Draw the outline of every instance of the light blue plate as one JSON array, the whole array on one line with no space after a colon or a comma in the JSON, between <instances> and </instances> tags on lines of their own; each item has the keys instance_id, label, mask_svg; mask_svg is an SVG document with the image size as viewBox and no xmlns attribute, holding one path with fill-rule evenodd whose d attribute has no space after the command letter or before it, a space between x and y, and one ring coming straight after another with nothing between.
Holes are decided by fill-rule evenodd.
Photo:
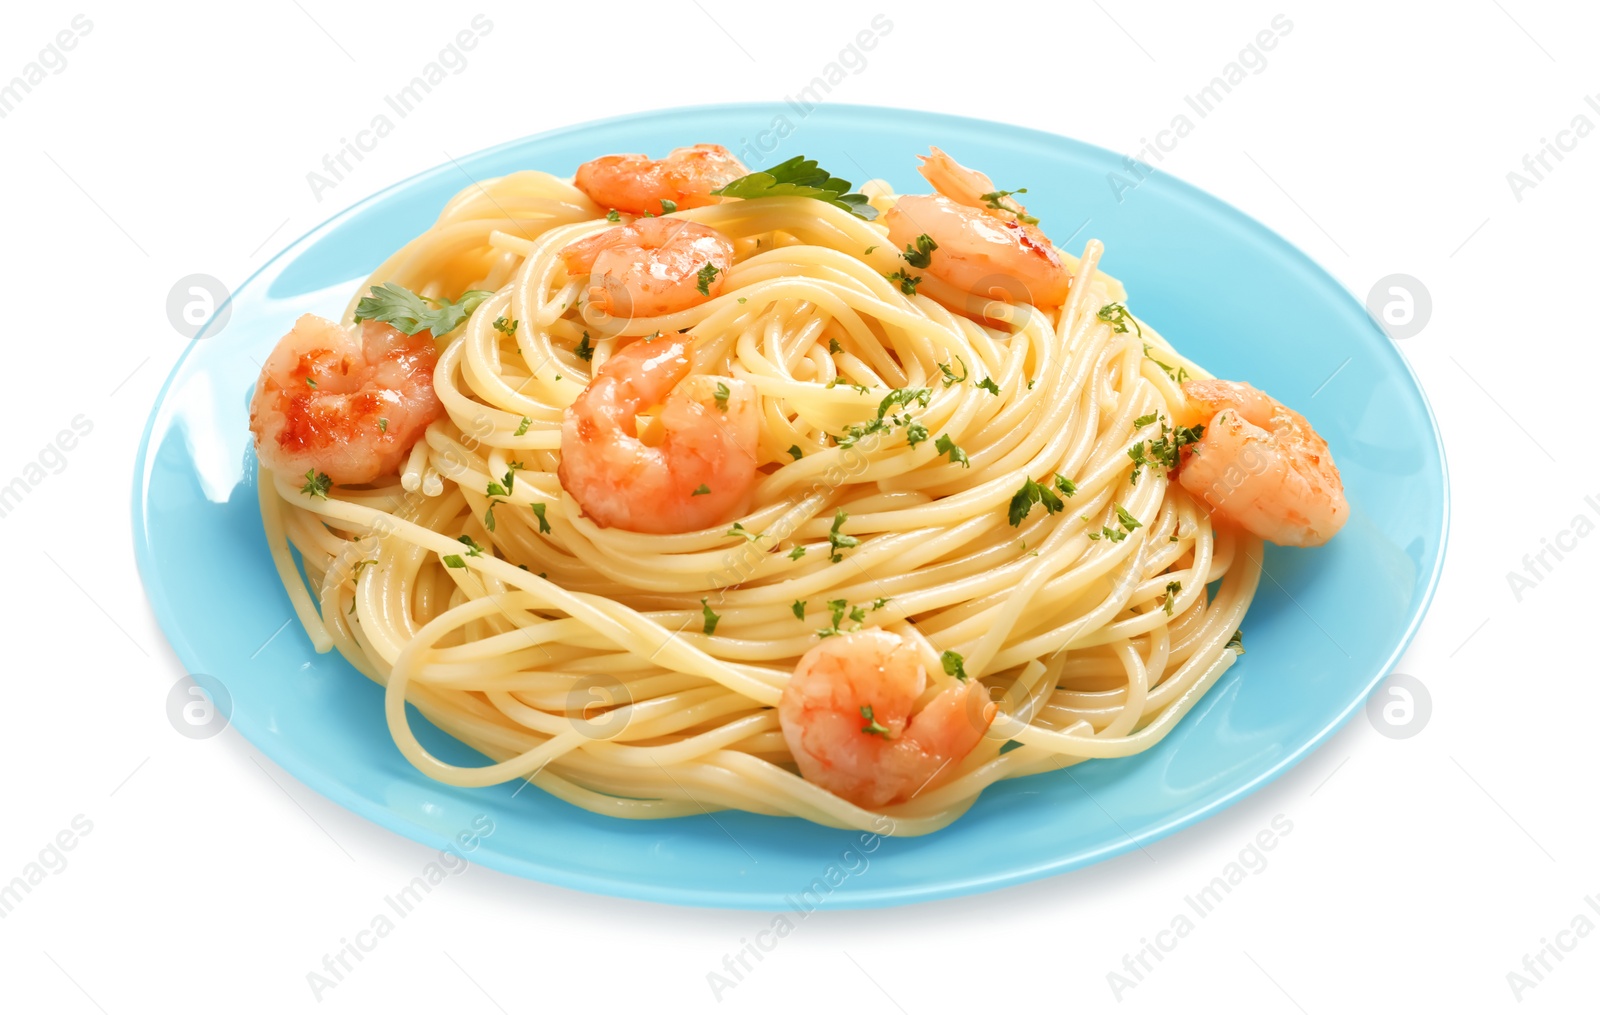
<instances>
[{"instance_id":1,"label":"light blue plate","mask_svg":"<svg viewBox=\"0 0 1600 1015\"><path fill-rule=\"evenodd\" d=\"M583 890L682 904L779 910L814 882L813 901L830 908L883 906L982 891L1081 867L1159 838L1218 811L1280 775L1349 718L1395 662L1415 631L1436 584L1444 551L1448 495L1442 449L1429 409L1407 364L1359 303L1299 250L1234 208L1160 173L1115 200L1106 174L1124 169L1120 155L1046 133L923 112L825 105L802 117L790 105L755 104L664 111L590 124L510 143L432 170L371 197L295 242L238 290L221 332L195 341L162 390L141 444L133 501L138 561L157 616L183 664L227 688L237 729L298 779L346 807L415 840L439 848L484 812L497 824L473 858L507 872ZM473 180L531 167L565 175L593 156L628 150L656 154L693 142L721 142L760 168L801 153L852 181L882 175L904 192L926 191L912 157L934 143L1008 187L1029 186L1028 203L1049 233L1075 248L1092 235L1106 242L1105 269L1126 282L1133 308L1185 352L1221 376L1250 381L1305 413L1332 446L1353 508L1347 528L1326 548L1269 550L1262 588L1244 626L1247 654L1159 746L1141 755L995 785L953 827L929 837L882 841L866 869L845 854L858 836L793 820L734 813L636 823L589 814L530 788L460 789L428 781L393 747L382 716L382 692L335 655L317 656L297 623L272 636L292 615L261 534L246 408L258 363L301 312L337 316L358 282L393 250L431 224L449 197ZM484 760L415 718L428 749L459 765ZM849 876L830 889L824 876L832 864Z\"/></svg>"}]
</instances>

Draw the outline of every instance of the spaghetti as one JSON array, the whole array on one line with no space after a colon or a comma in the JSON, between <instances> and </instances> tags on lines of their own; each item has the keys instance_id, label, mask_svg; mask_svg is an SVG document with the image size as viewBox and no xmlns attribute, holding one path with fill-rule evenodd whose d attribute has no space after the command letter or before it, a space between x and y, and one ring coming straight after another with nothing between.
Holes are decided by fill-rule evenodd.
<instances>
[{"instance_id":1,"label":"spaghetti","mask_svg":"<svg viewBox=\"0 0 1600 1015\"><path fill-rule=\"evenodd\" d=\"M732 808L837 826L924 835L957 819L989 784L1098 758L1129 756L1157 743L1238 658L1236 636L1260 578L1261 541L1240 528L1213 524L1212 511L1169 475L1178 458L1155 455L1184 413L1183 379L1207 375L1124 308L1122 285L1099 271L1100 242L1059 258L1071 282L1059 307L976 296L924 271L855 206L800 196L729 199L669 213L729 237L735 253L714 294L680 311L630 317L600 310L589 278L569 275L562 250L616 226L616 217L564 180L530 170L467 187L433 225L378 267L357 297L390 283L444 306L463 293L485 293L461 325L440 340L431 383L443 408L393 474L359 486L318 486L262 469L259 495L268 542L297 614L319 652L334 649L386 689L386 713L395 744L420 771L449 784L480 786L521 779L584 809L623 818L671 817ZM691 348L695 372L739 379L753 389L759 421L754 484L746 503L717 526L657 534L598 525L560 480L564 414L606 364L631 344L674 340ZM779 702L800 659L825 639L860 629L890 631L912 647L930 680L919 701L976 680L997 709L974 747L907 800L867 807L802 776L780 726ZM406 720L405 703L492 760L481 768L449 765L424 750ZM865 205L887 213L897 196L877 182L863 187Z\"/></svg>"}]
</instances>

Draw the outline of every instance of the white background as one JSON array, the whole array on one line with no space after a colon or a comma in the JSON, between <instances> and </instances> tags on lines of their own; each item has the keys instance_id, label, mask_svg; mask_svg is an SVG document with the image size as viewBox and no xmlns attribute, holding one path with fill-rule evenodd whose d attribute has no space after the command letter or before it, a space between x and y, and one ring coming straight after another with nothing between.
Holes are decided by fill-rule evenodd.
<instances>
[{"instance_id":1,"label":"white background","mask_svg":"<svg viewBox=\"0 0 1600 1015\"><path fill-rule=\"evenodd\" d=\"M20 473L77 413L94 431L0 526L9 579L0 882L10 880L79 814L94 825L55 872L0 921L0 1007L8 1011L566 1011L576 1007L947 1012L1040 1002L1055 1011L1591 1010L1600 988L1600 935L1561 938L1574 950L1519 1001L1506 977L1600 895L1594 814L1592 607L1600 540L1583 541L1518 601L1506 576L1583 515L1599 519L1592 398L1599 137L1587 137L1518 201L1505 175L1580 114L1599 85L1595 12L1526 0L1445 5L1071 2L1032 10L745 3L421 5L272 0L137 13L132 5L9 4L0 40L0 82L19 72L81 11L94 26L53 73L0 121L0 258L9 370L0 483ZM815 914L718 1003L706 977L770 918L591 897L475 868L449 881L319 1002L305 977L428 863L432 852L348 814L296 783L235 733L192 741L173 732L163 704L181 669L153 622L133 564L127 506L135 444L159 384L186 345L165 318L167 290L192 271L236 284L289 240L356 199L454 155L582 120L672 105L779 98L803 88L882 9L894 27L832 99L917 107L1022 124L1133 152L1280 12L1294 23L1262 72L1247 79L1161 164L1289 236L1361 298L1379 277L1402 271L1432 292L1432 320L1403 345L1443 426L1455 486L1449 561L1432 613L1400 667L1430 691L1432 718L1412 739L1387 739L1362 715L1280 782L1201 826L1081 872L975 898L876 912ZM305 177L481 10L495 26L469 60L320 203ZM1208 919L1119 999L1107 978L1280 813L1294 829Z\"/></svg>"}]
</instances>

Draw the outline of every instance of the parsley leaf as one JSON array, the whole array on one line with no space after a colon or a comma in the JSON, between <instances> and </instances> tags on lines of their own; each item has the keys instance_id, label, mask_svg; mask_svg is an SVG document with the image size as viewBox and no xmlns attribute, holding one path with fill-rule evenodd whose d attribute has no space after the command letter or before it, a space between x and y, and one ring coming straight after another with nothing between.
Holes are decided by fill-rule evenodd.
<instances>
[{"instance_id":1,"label":"parsley leaf","mask_svg":"<svg viewBox=\"0 0 1600 1015\"><path fill-rule=\"evenodd\" d=\"M551 529L546 518L546 505L543 503L533 503L531 507L538 520L539 532L546 534L550 533Z\"/></svg>"},{"instance_id":2,"label":"parsley leaf","mask_svg":"<svg viewBox=\"0 0 1600 1015\"><path fill-rule=\"evenodd\" d=\"M931 265L931 253L938 248L938 244L927 234L920 234L914 242L915 246L908 244L904 251L904 257L914 268L925 269Z\"/></svg>"},{"instance_id":3,"label":"parsley leaf","mask_svg":"<svg viewBox=\"0 0 1600 1015\"><path fill-rule=\"evenodd\" d=\"M841 562L842 558L841 550L855 547L859 545L859 540L855 537L843 534L840 530L842 525L848 518L848 514L842 509L837 509L835 517L828 537L831 548L830 560L835 563Z\"/></svg>"},{"instance_id":4,"label":"parsley leaf","mask_svg":"<svg viewBox=\"0 0 1600 1015\"><path fill-rule=\"evenodd\" d=\"M614 223L620 222L621 216L618 210L613 209L607 212L606 217L607 221Z\"/></svg>"},{"instance_id":5,"label":"parsley leaf","mask_svg":"<svg viewBox=\"0 0 1600 1015\"><path fill-rule=\"evenodd\" d=\"M509 320L503 316L497 318L492 324L493 328L509 336L514 336L519 325L519 321L515 320Z\"/></svg>"},{"instance_id":6,"label":"parsley leaf","mask_svg":"<svg viewBox=\"0 0 1600 1015\"><path fill-rule=\"evenodd\" d=\"M306 475L306 482L302 487L300 492L326 500L328 492L332 487L331 479L327 474L314 471L309 469Z\"/></svg>"},{"instance_id":7,"label":"parsley leaf","mask_svg":"<svg viewBox=\"0 0 1600 1015\"><path fill-rule=\"evenodd\" d=\"M661 199L661 214L664 215L673 213L677 211L677 206L676 202L669 199Z\"/></svg>"},{"instance_id":8,"label":"parsley leaf","mask_svg":"<svg viewBox=\"0 0 1600 1015\"><path fill-rule=\"evenodd\" d=\"M797 545L792 549L788 555L791 560L797 560L806 555L806 547L802 545Z\"/></svg>"},{"instance_id":9,"label":"parsley leaf","mask_svg":"<svg viewBox=\"0 0 1600 1015\"><path fill-rule=\"evenodd\" d=\"M955 361L961 365L962 373L958 378L948 364L943 363L937 364L944 377L943 384L947 388L954 384L966 381L969 376L969 372L963 360L958 357L954 357Z\"/></svg>"},{"instance_id":10,"label":"parsley leaf","mask_svg":"<svg viewBox=\"0 0 1600 1015\"><path fill-rule=\"evenodd\" d=\"M905 429L907 444L914 448L920 443L927 440L930 435L928 428L923 423L912 421L907 424Z\"/></svg>"},{"instance_id":11,"label":"parsley leaf","mask_svg":"<svg viewBox=\"0 0 1600 1015\"><path fill-rule=\"evenodd\" d=\"M526 416L522 417L519 425L513 435L519 437L526 434L531 425L531 419Z\"/></svg>"},{"instance_id":12,"label":"parsley leaf","mask_svg":"<svg viewBox=\"0 0 1600 1015\"><path fill-rule=\"evenodd\" d=\"M976 383L976 386L981 389L989 391L993 396L1000 396L1000 388L993 378L990 377Z\"/></svg>"},{"instance_id":13,"label":"parsley leaf","mask_svg":"<svg viewBox=\"0 0 1600 1015\"><path fill-rule=\"evenodd\" d=\"M1072 481L1056 473L1054 482L1058 490L1060 490L1064 496L1069 497L1073 496L1077 491L1077 485Z\"/></svg>"},{"instance_id":14,"label":"parsley leaf","mask_svg":"<svg viewBox=\"0 0 1600 1015\"><path fill-rule=\"evenodd\" d=\"M1097 312L1098 319L1112 324L1114 333L1126 333L1128 329L1128 323L1132 323L1142 339L1142 328L1121 303L1112 303L1101 307Z\"/></svg>"},{"instance_id":15,"label":"parsley leaf","mask_svg":"<svg viewBox=\"0 0 1600 1015\"><path fill-rule=\"evenodd\" d=\"M710 296L709 286L722 271L713 264L708 262L697 272L697 290L703 295Z\"/></svg>"},{"instance_id":16,"label":"parsley leaf","mask_svg":"<svg viewBox=\"0 0 1600 1015\"><path fill-rule=\"evenodd\" d=\"M806 601L802 600L796 600L791 606L791 610L796 619L803 621L805 614Z\"/></svg>"},{"instance_id":17,"label":"parsley leaf","mask_svg":"<svg viewBox=\"0 0 1600 1015\"><path fill-rule=\"evenodd\" d=\"M761 533L754 533L744 528L741 523L735 522L725 535L730 536L741 536L748 541L753 543L761 538Z\"/></svg>"},{"instance_id":18,"label":"parsley leaf","mask_svg":"<svg viewBox=\"0 0 1600 1015\"><path fill-rule=\"evenodd\" d=\"M1159 413L1152 412L1148 414L1138 417L1133 421L1133 425L1137 428L1141 428L1155 422L1159 417Z\"/></svg>"},{"instance_id":19,"label":"parsley leaf","mask_svg":"<svg viewBox=\"0 0 1600 1015\"><path fill-rule=\"evenodd\" d=\"M1031 511L1032 505L1043 504L1050 515L1062 510L1064 505L1061 499L1048 487L1028 478L1021 489L1015 494L1010 502L1008 513L1009 520L1012 527L1018 527Z\"/></svg>"},{"instance_id":20,"label":"parsley leaf","mask_svg":"<svg viewBox=\"0 0 1600 1015\"><path fill-rule=\"evenodd\" d=\"M750 199L791 196L815 198L847 211L859 218L871 221L878 213L869 203L865 195L850 192L851 182L833 176L827 171L819 168L816 160L796 156L769 168L741 177L711 192L716 195Z\"/></svg>"},{"instance_id":21,"label":"parsley leaf","mask_svg":"<svg viewBox=\"0 0 1600 1015\"><path fill-rule=\"evenodd\" d=\"M442 560L446 565L451 568L466 568L467 566L460 555L450 554L452 555L443 555Z\"/></svg>"},{"instance_id":22,"label":"parsley leaf","mask_svg":"<svg viewBox=\"0 0 1600 1015\"><path fill-rule=\"evenodd\" d=\"M927 407L931 398L931 390L926 388L903 388L893 390L881 400L877 410L877 418L882 420L889 409L898 405L905 408L910 408L914 402L918 407Z\"/></svg>"},{"instance_id":23,"label":"parsley leaf","mask_svg":"<svg viewBox=\"0 0 1600 1015\"><path fill-rule=\"evenodd\" d=\"M800 460L803 456L803 450L797 445L791 445L788 452L794 460Z\"/></svg>"},{"instance_id":24,"label":"parsley leaf","mask_svg":"<svg viewBox=\"0 0 1600 1015\"><path fill-rule=\"evenodd\" d=\"M479 544L469 535L464 534L458 537L458 542L464 544L468 549L467 556L481 556L485 548Z\"/></svg>"},{"instance_id":25,"label":"parsley leaf","mask_svg":"<svg viewBox=\"0 0 1600 1015\"><path fill-rule=\"evenodd\" d=\"M579 343L574 349L575 354L582 360L587 361L592 361L594 354L594 349L590 342L590 337L588 332L584 331Z\"/></svg>"},{"instance_id":26,"label":"parsley leaf","mask_svg":"<svg viewBox=\"0 0 1600 1015\"><path fill-rule=\"evenodd\" d=\"M1126 531L1131 532L1137 528L1142 527L1142 523L1120 504L1115 504L1115 513L1120 524Z\"/></svg>"},{"instance_id":27,"label":"parsley leaf","mask_svg":"<svg viewBox=\"0 0 1600 1015\"><path fill-rule=\"evenodd\" d=\"M954 676L964 684L969 678L964 668L964 656L951 650L946 650L940 656L944 672L948 675Z\"/></svg>"},{"instance_id":28,"label":"parsley leaf","mask_svg":"<svg viewBox=\"0 0 1600 1015\"><path fill-rule=\"evenodd\" d=\"M868 723L860 729L863 733L882 736L886 737L889 730L877 722L874 716L872 705L865 705L860 707L860 714Z\"/></svg>"},{"instance_id":29,"label":"parsley leaf","mask_svg":"<svg viewBox=\"0 0 1600 1015\"><path fill-rule=\"evenodd\" d=\"M902 270L898 270L887 277L889 281L898 283L903 295L915 295L919 284L922 280L921 276L911 276Z\"/></svg>"},{"instance_id":30,"label":"parsley leaf","mask_svg":"<svg viewBox=\"0 0 1600 1015\"><path fill-rule=\"evenodd\" d=\"M709 635L713 635L720 620L720 616L710 609L708 602L708 598L701 598L703 618L703 633Z\"/></svg>"},{"instance_id":31,"label":"parsley leaf","mask_svg":"<svg viewBox=\"0 0 1600 1015\"><path fill-rule=\"evenodd\" d=\"M731 392L726 383L719 381L716 386L714 394L714 399L719 410L726 412L728 409L728 402Z\"/></svg>"},{"instance_id":32,"label":"parsley leaf","mask_svg":"<svg viewBox=\"0 0 1600 1015\"><path fill-rule=\"evenodd\" d=\"M1026 187L1015 190L999 190L980 195L980 199L991 209L1007 211L1015 215L1018 221L1027 224L1037 224L1039 219L1020 210L1020 206L1015 202L1001 203L1007 198L1014 194L1028 193Z\"/></svg>"},{"instance_id":33,"label":"parsley leaf","mask_svg":"<svg viewBox=\"0 0 1600 1015\"><path fill-rule=\"evenodd\" d=\"M371 287L370 293L357 303L354 321L374 320L389 324L406 335L413 335L427 329L434 337L442 337L455 329L486 299L494 294L488 290L470 290L455 301L423 297L391 282Z\"/></svg>"},{"instance_id":34,"label":"parsley leaf","mask_svg":"<svg viewBox=\"0 0 1600 1015\"><path fill-rule=\"evenodd\" d=\"M936 449L939 453L947 455L951 464L959 464L966 468L970 468L970 462L966 453L952 441L948 434L942 434L935 442Z\"/></svg>"}]
</instances>

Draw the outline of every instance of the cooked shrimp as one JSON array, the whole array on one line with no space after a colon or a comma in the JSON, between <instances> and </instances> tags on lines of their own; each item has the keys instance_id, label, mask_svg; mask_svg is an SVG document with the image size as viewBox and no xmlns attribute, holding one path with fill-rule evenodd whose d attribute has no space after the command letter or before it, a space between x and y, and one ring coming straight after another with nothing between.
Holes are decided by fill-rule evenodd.
<instances>
[{"instance_id":1,"label":"cooked shrimp","mask_svg":"<svg viewBox=\"0 0 1600 1015\"><path fill-rule=\"evenodd\" d=\"M1008 196L999 196L988 176L959 164L935 147L919 169L938 194L901 196L885 216L890 242L900 249L919 250L918 239L925 235L934 242L927 271L953 286L981 297L1043 306L1058 306L1066 300L1072 277L1048 239L1025 215L1025 209Z\"/></svg>"},{"instance_id":2,"label":"cooked shrimp","mask_svg":"<svg viewBox=\"0 0 1600 1015\"><path fill-rule=\"evenodd\" d=\"M1340 475L1326 443L1303 416L1248 384L1222 380L1188 380L1181 385L1187 403L1177 422L1188 425L1204 424L1204 433L1179 468L1178 479L1184 489L1210 506L1213 517L1225 519L1272 543L1291 546L1323 545L1342 527L1349 513Z\"/></svg>"},{"instance_id":3,"label":"cooked shrimp","mask_svg":"<svg viewBox=\"0 0 1600 1015\"><path fill-rule=\"evenodd\" d=\"M570 276L590 275L589 304L616 318L663 315L691 307L716 296L724 287L734 254L733 242L717 230L686 220L667 218L645 218L628 225L616 226L567 245L560 253Z\"/></svg>"},{"instance_id":4,"label":"cooked shrimp","mask_svg":"<svg viewBox=\"0 0 1600 1015\"><path fill-rule=\"evenodd\" d=\"M649 533L680 533L717 525L744 511L755 483L760 410L753 386L738 379L690 373L686 339L679 337L635 342L610 358L565 413L557 478L588 516L599 525ZM659 404L660 414L640 437L636 416Z\"/></svg>"},{"instance_id":5,"label":"cooked shrimp","mask_svg":"<svg viewBox=\"0 0 1600 1015\"><path fill-rule=\"evenodd\" d=\"M608 155L583 164L576 171L574 185L600 206L635 215L662 214L672 209L663 200L683 210L717 203L711 192L749 172L725 147L713 144L699 144L673 150L665 159L655 160L639 154Z\"/></svg>"},{"instance_id":6,"label":"cooked shrimp","mask_svg":"<svg viewBox=\"0 0 1600 1015\"><path fill-rule=\"evenodd\" d=\"M259 460L277 474L296 479L311 471L326 474L334 484L362 484L395 473L426 427L444 414L431 382L437 354L433 337L427 330L408 336L388 325L369 320L356 327L346 327L306 313L280 341L264 365L249 412Z\"/></svg>"},{"instance_id":7,"label":"cooked shrimp","mask_svg":"<svg viewBox=\"0 0 1600 1015\"><path fill-rule=\"evenodd\" d=\"M913 716L910 711L926 686L926 672L915 649L894 633L873 629L826 638L803 654L781 697L778 712L782 732L804 778L855 804L870 808L903 802L945 781L976 746L992 721L996 708L977 680L941 692Z\"/></svg>"}]
</instances>

